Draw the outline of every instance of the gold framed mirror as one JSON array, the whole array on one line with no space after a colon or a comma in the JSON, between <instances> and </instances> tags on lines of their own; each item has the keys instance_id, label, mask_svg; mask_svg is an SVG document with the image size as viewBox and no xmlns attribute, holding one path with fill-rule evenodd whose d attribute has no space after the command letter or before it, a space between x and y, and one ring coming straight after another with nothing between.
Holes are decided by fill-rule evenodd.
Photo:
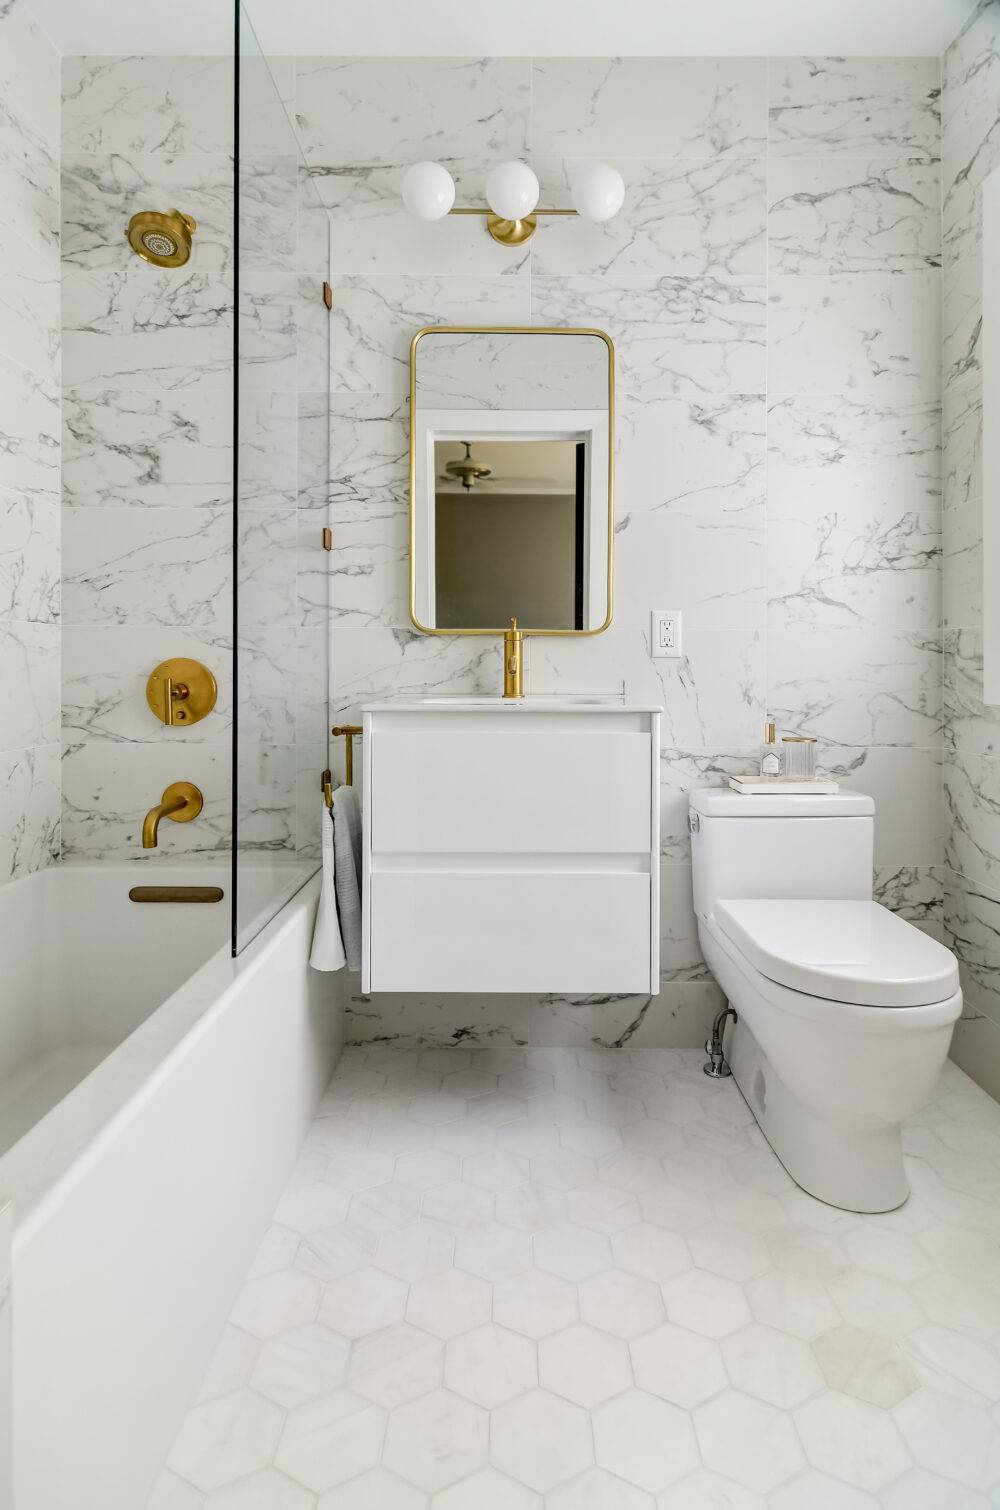
<instances>
[{"instance_id":1,"label":"gold framed mirror","mask_svg":"<svg viewBox=\"0 0 1000 1510\"><path fill-rule=\"evenodd\" d=\"M611 624L614 520L614 346L607 333L592 328L524 326L429 326L415 333L410 348L410 615L418 631L440 635L503 635L515 618L519 630L528 635L595 635Z\"/></svg>"}]
</instances>

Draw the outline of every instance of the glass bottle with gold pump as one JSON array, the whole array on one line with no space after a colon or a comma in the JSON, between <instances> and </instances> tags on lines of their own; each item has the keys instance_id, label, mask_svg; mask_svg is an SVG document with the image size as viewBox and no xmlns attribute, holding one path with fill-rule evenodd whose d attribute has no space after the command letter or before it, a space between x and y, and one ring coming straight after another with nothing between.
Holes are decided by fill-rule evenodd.
<instances>
[{"instance_id":1,"label":"glass bottle with gold pump","mask_svg":"<svg viewBox=\"0 0 1000 1510\"><path fill-rule=\"evenodd\" d=\"M768 720L765 725L764 740L760 748L759 776L764 777L775 777L781 775L781 758L779 748L776 742L776 726L774 721Z\"/></svg>"}]
</instances>

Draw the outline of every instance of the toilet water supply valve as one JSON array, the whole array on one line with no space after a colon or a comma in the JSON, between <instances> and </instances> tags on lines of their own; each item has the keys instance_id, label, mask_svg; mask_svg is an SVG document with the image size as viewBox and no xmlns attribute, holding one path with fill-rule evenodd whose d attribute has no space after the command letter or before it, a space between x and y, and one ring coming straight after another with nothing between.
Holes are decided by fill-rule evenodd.
<instances>
[{"instance_id":1,"label":"toilet water supply valve","mask_svg":"<svg viewBox=\"0 0 1000 1510\"><path fill-rule=\"evenodd\" d=\"M727 1004L717 1015L713 1023L711 1036L706 1042L705 1048L710 1058L703 1067L703 1073L711 1078L724 1078L730 1076L732 1072L724 1056L722 1036L726 1020L731 1017L734 1022L738 1021L738 1015L732 1007Z\"/></svg>"}]
</instances>

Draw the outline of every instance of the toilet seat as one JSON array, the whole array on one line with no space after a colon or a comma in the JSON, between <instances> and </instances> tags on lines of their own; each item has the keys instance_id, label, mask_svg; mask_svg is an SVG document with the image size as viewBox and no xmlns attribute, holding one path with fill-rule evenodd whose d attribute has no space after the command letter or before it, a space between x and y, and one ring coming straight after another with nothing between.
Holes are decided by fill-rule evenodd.
<instances>
[{"instance_id":1,"label":"toilet seat","mask_svg":"<svg viewBox=\"0 0 1000 1510\"><path fill-rule=\"evenodd\" d=\"M959 990L958 966L951 952L899 916L870 901L766 899L727 899L716 903L714 919L721 932L760 974L784 987L809 996L871 1008L915 1007L943 1003Z\"/></svg>"}]
</instances>

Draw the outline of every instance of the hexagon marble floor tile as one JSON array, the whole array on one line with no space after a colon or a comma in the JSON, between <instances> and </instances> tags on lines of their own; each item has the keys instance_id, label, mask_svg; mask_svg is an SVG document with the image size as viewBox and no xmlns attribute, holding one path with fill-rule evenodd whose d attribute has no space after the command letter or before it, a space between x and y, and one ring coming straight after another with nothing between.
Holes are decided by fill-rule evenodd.
<instances>
[{"instance_id":1,"label":"hexagon marble floor tile","mask_svg":"<svg viewBox=\"0 0 1000 1510\"><path fill-rule=\"evenodd\" d=\"M906 1128L910 1200L891 1215L863 1217L828 1208L794 1186L756 1128L733 1081L707 1081L700 1053L685 1050L429 1049L347 1049L147 1510L778 1510L989 1510L1000 1501L1000 1107L949 1062L933 1100Z\"/></svg>"}]
</instances>

